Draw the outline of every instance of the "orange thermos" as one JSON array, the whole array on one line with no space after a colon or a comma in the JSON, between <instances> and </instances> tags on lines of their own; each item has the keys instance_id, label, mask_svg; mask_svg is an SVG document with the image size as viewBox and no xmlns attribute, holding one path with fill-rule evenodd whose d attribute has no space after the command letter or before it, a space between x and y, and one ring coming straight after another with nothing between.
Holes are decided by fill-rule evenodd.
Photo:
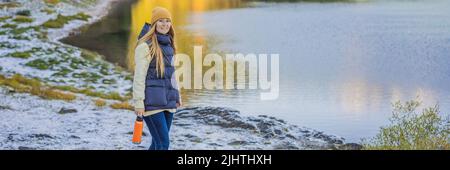
<instances>
[{"instance_id":1,"label":"orange thermos","mask_svg":"<svg viewBox=\"0 0 450 170\"><path fill-rule=\"evenodd\" d=\"M134 126L133 136L132 141L134 144L140 144L141 142L142 133L143 129L143 118L141 116L137 116Z\"/></svg>"}]
</instances>

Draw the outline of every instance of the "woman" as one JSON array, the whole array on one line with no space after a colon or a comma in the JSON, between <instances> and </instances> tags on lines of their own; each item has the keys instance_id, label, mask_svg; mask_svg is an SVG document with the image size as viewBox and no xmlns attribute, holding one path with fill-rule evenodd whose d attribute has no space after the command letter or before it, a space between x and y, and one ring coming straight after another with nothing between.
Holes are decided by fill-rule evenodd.
<instances>
[{"instance_id":1,"label":"woman","mask_svg":"<svg viewBox=\"0 0 450 170\"><path fill-rule=\"evenodd\" d=\"M143 116L152 137L152 143L149 150L168 150L169 146L169 132L172 121L173 115L178 107L182 105L178 87L174 72L174 55L176 51L174 39L175 33L171 21L171 15L167 9L159 7L155 7L152 12L151 23L147 32L144 27L135 49L135 65L133 85L133 97L136 116Z\"/></svg>"}]
</instances>

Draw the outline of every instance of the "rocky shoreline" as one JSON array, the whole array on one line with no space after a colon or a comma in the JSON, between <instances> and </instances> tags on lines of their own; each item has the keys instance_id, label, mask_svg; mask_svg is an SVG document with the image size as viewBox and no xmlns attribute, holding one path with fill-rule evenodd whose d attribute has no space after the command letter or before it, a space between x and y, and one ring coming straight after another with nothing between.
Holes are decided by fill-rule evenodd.
<instances>
[{"instance_id":1,"label":"rocky shoreline","mask_svg":"<svg viewBox=\"0 0 450 170\"><path fill-rule=\"evenodd\" d=\"M196 124L201 124L205 126L216 126L225 131L250 133L259 139L255 141L250 139L246 140L239 140L233 141L227 144L249 145L254 144L262 146L269 145L269 148L257 148L260 149L361 149L360 145L353 143L344 143L345 139L337 136L325 134L323 132L304 127L299 127L295 125L291 125L280 119L270 116L265 115L251 116L244 116L237 110L231 108L217 107L190 107L177 110L174 125L186 127L191 126L190 122L196 122Z\"/></svg>"}]
</instances>

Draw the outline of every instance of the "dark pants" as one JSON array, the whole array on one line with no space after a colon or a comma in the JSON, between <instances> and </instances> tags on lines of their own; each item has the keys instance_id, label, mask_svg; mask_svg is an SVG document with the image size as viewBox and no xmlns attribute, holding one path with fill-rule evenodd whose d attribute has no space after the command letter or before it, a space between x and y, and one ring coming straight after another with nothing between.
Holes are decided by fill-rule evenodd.
<instances>
[{"instance_id":1,"label":"dark pants","mask_svg":"<svg viewBox=\"0 0 450 170\"><path fill-rule=\"evenodd\" d=\"M168 150L170 141L169 140L169 132L173 117L173 113L167 111L163 111L149 116L145 116L144 119L152 137L152 143L149 149L150 150Z\"/></svg>"}]
</instances>

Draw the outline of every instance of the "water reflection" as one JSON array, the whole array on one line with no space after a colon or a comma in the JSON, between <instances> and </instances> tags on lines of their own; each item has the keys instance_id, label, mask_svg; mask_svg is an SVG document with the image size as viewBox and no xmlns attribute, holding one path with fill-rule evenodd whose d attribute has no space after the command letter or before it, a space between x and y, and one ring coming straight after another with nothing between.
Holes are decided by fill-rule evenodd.
<instances>
[{"instance_id":1,"label":"water reflection","mask_svg":"<svg viewBox=\"0 0 450 170\"><path fill-rule=\"evenodd\" d=\"M106 17L100 21L82 29L83 33L62 39L62 42L98 52L106 57L105 59L120 66L132 71L134 63L133 55L136 39L144 23L150 21L151 11L155 6L161 6L166 8L172 13L173 21L177 35L177 45L179 52L185 53L191 55L195 44L204 46L206 51L208 48L215 39L202 36L208 34L200 32L206 30L199 30L194 33L183 28L189 24L188 20L191 13L199 13L214 10L219 10L246 6L243 0L227 0L223 1L219 0L153 0L122 0L117 2L118 4L114 6ZM201 23L201 19L195 21Z\"/></svg>"},{"instance_id":2,"label":"water reflection","mask_svg":"<svg viewBox=\"0 0 450 170\"><path fill-rule=\"evenodd\" d=\"M240 0L230 0L226 1L208 0L185 0L181 1L177 0L139 0L131 5L131 17L130 34L128 42L127 68L131 69L132 71L134 63L133 54L133 50L135 46L136 39L142 27L145 22L150 22L151 14L151 10L156 6L161 6L167 8L172 14L173 23L175 27L178 52L181 53L185 53L192 56L194 45L203 45L207 48L207 41L203 35L208 33L204 33L198 34L198 31L194 34L182 28L189 24L187 19L191 13L233 8L241 7L244 3ZM202 20L195 20L201 24Z\"/></svg>"}]
</instances>

